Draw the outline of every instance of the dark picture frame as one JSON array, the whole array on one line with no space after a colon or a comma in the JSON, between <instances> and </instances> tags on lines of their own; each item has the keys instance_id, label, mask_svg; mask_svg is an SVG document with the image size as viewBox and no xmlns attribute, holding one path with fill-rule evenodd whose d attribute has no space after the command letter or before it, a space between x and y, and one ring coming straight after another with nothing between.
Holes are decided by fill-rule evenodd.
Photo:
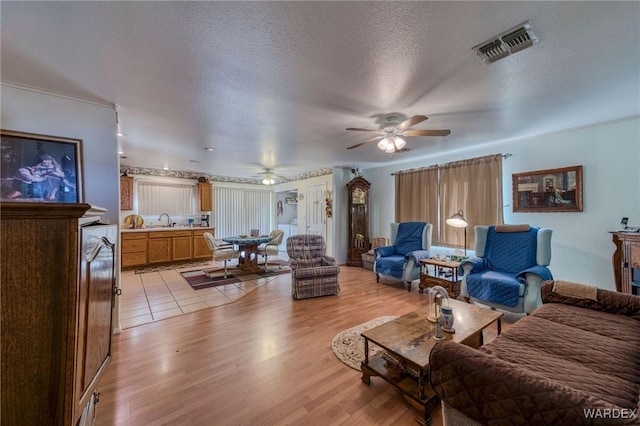
<instances>
[{"instance_id":1,"label":"dark picture frame","mask_svg":"<svg viewBox=\"0 0 640 426\"><path fill-rule=\"evenodd\" d=\"M0 198L1 202L38 202L61 203L82 203L84 199L82 165L82 140L69 138L29 133L2 129L0 133L0 148L1 162L0 175L1 179Z\"/></svg>"},{"instance_id":2,"label":"dark picture frame","mask_svg":"<svg viewBox=\"0 0 640 426\"><path fill-rule=\"evenodd\" d=\"M583 212L583 165L567 167L518 173L512 175L513 212Z\"/></svg>"}]
</instances>

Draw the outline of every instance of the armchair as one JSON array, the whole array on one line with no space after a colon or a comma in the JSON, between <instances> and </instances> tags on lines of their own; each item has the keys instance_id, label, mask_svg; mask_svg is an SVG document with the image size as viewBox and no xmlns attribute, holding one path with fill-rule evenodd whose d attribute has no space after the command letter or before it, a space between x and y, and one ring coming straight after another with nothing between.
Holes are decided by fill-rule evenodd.
<instances>
[{"instance_id":1,"label":"armchair","mask_svg":"<svg viewBox=\"0 0 640 426\"><path fill-rule=\"evenodd\" d=\"M333 257L326 255L326 247L324 238L320 235L303 234L287 237L287 252L290 258L289 263L291 271L292 295L294 299L300 299L337 294L340 290L338 281L339 267Z\"/></svg>"},{"instance_id":2,"label":"armchair","mask_svg":"<svg viewBox=\"0 0 640 426\"><path fill-rule=\"evenodd\" d=\"M501 225L497 226L475 226L475 250L476 256L464 261L460 266L463 272L461 284L461 294L466 301L473 300L494 308L519 313L529 313L542 304L540 292L540 282L553 279L551 272L547 267L551 260L551 229L532 227L528 225Z\"/></svg>"},{"instance_id":3,"label":"armchair","mask_svg":"<svg viewBox=\"0 0 640 426\"><path fill-rule=\"evenodd\" d=\"M376 273L376 281L379 282L380 275L393 277L401 280L406 283L408 291L411 291L412 281L419 277L420 269L419 259L429 258L429 252L431 245L432 225L425 222L404 222L402 223L391 223L390 245L376 248L374 252L375 254L374 272Z\"/></svg>"}]
</instances>

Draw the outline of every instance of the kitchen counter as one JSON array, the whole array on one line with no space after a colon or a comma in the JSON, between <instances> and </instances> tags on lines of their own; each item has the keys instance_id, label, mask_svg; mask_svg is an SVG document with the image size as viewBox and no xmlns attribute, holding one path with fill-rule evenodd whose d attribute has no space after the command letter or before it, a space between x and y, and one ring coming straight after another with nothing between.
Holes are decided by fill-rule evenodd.
<instances>
[{"instance_id":1,"label":"kitchen counter","mask_svg":"<svg viewBox=\"0 0 640 426\"><path fill-rule=\"evenodd\" d=\"M196 226L192 227L186 226L177 226L175 227L154 227L133 229L121 227L120 232L124 233L147 232L179 231L188 230L196 231L201 230L213 230L215 227L204 227Z\"/></svg>"}]
</instances>

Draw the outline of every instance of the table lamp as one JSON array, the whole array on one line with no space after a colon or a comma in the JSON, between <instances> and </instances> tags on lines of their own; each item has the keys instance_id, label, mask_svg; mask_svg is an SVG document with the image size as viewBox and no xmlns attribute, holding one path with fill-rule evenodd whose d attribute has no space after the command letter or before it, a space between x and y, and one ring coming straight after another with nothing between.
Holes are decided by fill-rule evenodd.
<instances>
[{"instance_id":1,"label":"table lamp","mask_svg":"<svg viewBox=\"0 0 640 426\"><path fill-rule=\"evenodd\" d=\"M459 211L446 220L446 223L451 226L457 228L464 228L464 254L466 257L467 249L467 236L466 229L468 224L464 216L462 208Z\"/></svg>"}]
</instances>

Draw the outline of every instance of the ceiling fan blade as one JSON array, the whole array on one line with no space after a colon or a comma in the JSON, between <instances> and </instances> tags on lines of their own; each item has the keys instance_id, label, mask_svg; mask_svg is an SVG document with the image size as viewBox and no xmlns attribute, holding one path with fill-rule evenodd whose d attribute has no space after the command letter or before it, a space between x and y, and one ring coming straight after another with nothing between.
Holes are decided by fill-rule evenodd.
<instances>
[{"instance_id":1,"label":"ceiling fan blade","mask_svg":"<svg viewBox=\"0 0 640 426\"><path fill-rule=\"evenodd\" d=\"M452 132L449 130L407 130L402 133L405 136L446 136L450 134Z\"/></svg>"},{"instance_id":2,"label":"ceiling fan blade","mask_svg":"<svg viewBox=\"0 0 640 426\"><path fill-rule=\"evenodd\" d=\"M354 128L346 128L346 130L351 131L357 131L374 132L379 132L379 130L377 129L372 129Z\"/></svg>"},{"instance_id":3,"label":"ceiling fan blade","mask_svg":"<svg viewBox=\"0 0 640 426\"><path fill-rule=\"evenodd\" d=\"M428 119L429 118L423 115L416 115L412 117L396 126L397 131L398 130L404 130L409 128Z\"/></svg>"},{"instance_id":4,"label":"ceiling fan blade","mask_svg":"<svg viewBox=\"0 0 640 426\"><path fill-rule=\"evenodd\" d=\"M370 142L378 141L378 140L382 139L382 136L378 136L371 138L362 142L351 146L346 149L353 149Z\"/></svg>"}]
</instances>

